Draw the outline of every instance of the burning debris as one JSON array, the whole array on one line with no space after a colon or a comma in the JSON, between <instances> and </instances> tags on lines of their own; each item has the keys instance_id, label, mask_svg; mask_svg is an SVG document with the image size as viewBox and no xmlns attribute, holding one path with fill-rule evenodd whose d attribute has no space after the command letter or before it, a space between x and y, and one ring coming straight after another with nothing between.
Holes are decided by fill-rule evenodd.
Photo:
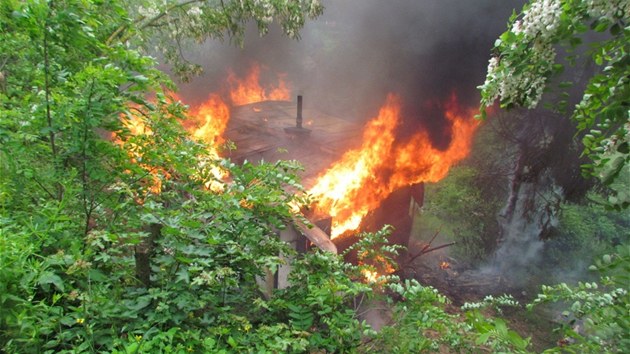
<instances>
[{"instance_id":1,"label":"burning debris","mask_svg":"<svg viewBox=\"0 0 630 354\"><path fill-rule=\"evenodd\" d=\"M477 73L487 65L486 54L475 49L492 41L504 27L504 20L478 22L478 18L506 18L515 6L516 1L446 4L439 1L418 2L409 0L397 1L396 6L375 0L331 2L321 20L306 25L301 42L286 42L272 29L267 37L248 36L244 49L220 44L208 44L200 57L208 77L188 86L193 99L212 82L222 82L222 66L231 65L227 87L231 89L230 102L239 105L267 100L289 100L290 88L308 95L308 103L341 117L352 128L365 125L362 141L356 142L352 133L328 130L323 135L322 122L307 115L302 127L311 130L308 141L313 155L319 154L319 161L300 159L309 153L294 152L304 140L295 135L267 137L282 121L281 130L294 125L278 117L288 110L283 104L258 104L245 108L256 115L254 120L247 116L241 123L244 144L236 142L241 152L234 153L241 159L271 161L275 158L297 158L312 174L324 171L317 180L308 176L303 181L318 202L314 207L319 219L332 216L332 236L336 238L361 228L362 221L396 190L427 181L438 181L446 175L450 167L468 155L473 134L478 124L472 118L475 112L467 108L479 103L475 87L482 79ZM379 110L378 104L386 97L386 101L374 119L367 123L363 120ZM283 156L274 153L280 141L289 152ZM268 77L268 72L283 72L276 77ZM452 17L463 8L465 16ZM241 74L248 68L254 68L246 75ZM252 59L264 64L251 65ZM330 165L322 163L336 157ZM409 44L400 49L400 42ZM220 58L212 54L222 52ZM343 139L348 144L337 144ZM418 36L428 32L431 36ZM357 147L347 152L349 146Z\"/></svg>"},{"instance_id":2,"label":"burning debris","mask_svg":"<svg viewBox=\"0 0 630 354\"><path fill-rule=\"evenodd\" d=\"M219 147L225 140L224 136L231 114L230 109L223 96L218 93L211 93L206 100L199 104L190 107L188 120L180 122L193 138L208 144L211 150L208 152L210 157L216 159L220 158ZM282 74L278 76L278 85L262 86L260 82L260 65L253 64L248 74L241 81L230 69L226 82L230 90L228 95L233 104L240 105L264 101L269 99L280 100L286 100L289 96L289 91ZM131 113L122 118L123 124L132 136L144 135L148 136L152 135L151 127L146 126L140 116ZM138 163L152 176L152 181L147 190L158 195L161 191L162 183L160 176L168 178L168 173L157 168ZM221 192L224 188L224 181L227 177L227 172L216 166L211 169L213 180L208 182L206 187L214 192ZM126 148L133 162L141 160L141 154L133 143L128 142ZM122 145L126 144L115 132L111 138L116 144ZM178 95L173 93L173 99L182 100Z\"/></svg>"}]
</instances>

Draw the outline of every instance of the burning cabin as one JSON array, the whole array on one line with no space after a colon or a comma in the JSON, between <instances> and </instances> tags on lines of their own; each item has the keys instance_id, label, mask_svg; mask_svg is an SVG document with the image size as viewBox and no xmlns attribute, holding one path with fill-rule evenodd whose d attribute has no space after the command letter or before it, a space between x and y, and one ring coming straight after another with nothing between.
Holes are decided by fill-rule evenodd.
<instances>
[{"instance_id":1,"label":"burning cabin","mask_svg":"<svg viewBox=\"0 0 630 354\"><path fill-rule=\"evenodd\" d=\"M363 127L355 123L322 112L316 109L302 106L302 96L298 96L297 102L269 100L237 106L232 109L224 136L235 143L237 148L228 155L233 161L241 163L246 160L252 162L285 159L297 160L304 165L305 171L302 176L303 184L308 191L313 187L329 167L341 158L349 147L361 146ZM357 240L355 231L375 231L385 224L390 224L396 227L390 241L407 246L414 212L422 204L423 192L423 183L415 183L397 190L381 202L379 207L369 211L358 227L337 235L330 236L334 231L335 217L318 208L306 213L315 227L309 228L297 221L279 233L280 238L289 243L300 253L313 246L331 252L343 251ZM266 288L286 286L289 268L285 265L274 275L268 274L266 281Z\"/></svg>"}]
</instances>

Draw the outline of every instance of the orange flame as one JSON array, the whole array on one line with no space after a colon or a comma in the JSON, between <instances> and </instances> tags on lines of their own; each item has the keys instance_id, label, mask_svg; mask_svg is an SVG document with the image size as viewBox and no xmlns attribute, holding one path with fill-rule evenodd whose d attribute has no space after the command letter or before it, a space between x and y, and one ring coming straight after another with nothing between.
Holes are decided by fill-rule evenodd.
<instances>
[{"instance_id":1,"label":"orange flame","mask_svg":"<svg viewBox=\"0 0 630 354\"><path fill-rule=\"evenodd\" d=\"M122 147L123 145L127 144L126 149L131 161L147 171L151 180L146 187L149 192L156 194L161 193L162 185L161 175L168 177L168 173L159 167L150 166L146 164L137 162L142 159L141 147L134 143L130 143L123 140L120 136L115 133L112 133L111 139L116 144ZM133 136L137 136L142 135L149 136L153 135L153 131L149 127L145 125L140 116L133 113L126 115L121 115L121 121ZM134 199L141 205L144 201L144 196L138 196Z\"/></svg>"},{"instance_id":2,"label":"orange flame","mask_svg":"<svg viewBox=\"0 0 630 354\"><path fill-rule=\"evenodd\" d=\"M480 123L472 118L475 111L459 109L455 96L446 104L445 116L452 125L452 137L449 147L445 150L440 150L433 147L426 131L421 131L412 136L408 141L397 143L395 137L395 130L399 123L401 111L401 103L399 97L389 94L377 117L370 121L364 129L361 147L347 152L329 169L319 177L309 193L317 199L316 212L329 214L333 218L331 235L332 239L348 231L357 229L365 215L379 206L382 201L394 191L402 187L422 182L435 182L445 177L451 166L469 154L474 132Z\"/></svg>"},{"instance_id":3,"label":"orange flame","mask_svg":"<svg viewBox=\"0 0 630 354\"><path fill-rule=\"evenodd\" d=\"M223 142L223 133L225 132L230 116L229 108L219 95L215 94L211 94L207 100L197 107L191 107L190 112L190 118L186 121L183 124L187 131L195 138L205 142L215 147Z\"/></svg>"},{"instance_id":4,"label":"orange flame","mask_svg":"<svg viewBox=\"0 0 630 354\"><path fill-rule=\"evenodd\" d=\"M377 272L366 269L363 269L362 272L364 277L368 284L369 283L376 283L378 278L381 276L377 273Z\"/></svg>"},{"instance_id":5,"label":"orange flame","mask_svg":"<svg viewBox=\"0 0 630 354\"><path fill-rule=\"evenodd\" d=\"M209 156L214 159L219 158L218 146L224 142L223 135L226 129L230 116L230 110L224 100L217 94L211 94L207 100L200 105L190 109L189 119L181 123L193 138L200 140L210 145ZM228 73L227 83L230 88L230 97L233 104L240 105L267 100L288 100L290 96L288 86L285 81L285 74L278 75L278 85L262 88L259 82L261 69L260 65L254 64L249 72L243 80L239 79L231 69ZM152 135L153 133L149 128L145 126L141 118L133 116L123 117L123 123L133 136L144 135ZM206 187L212 191L219 192L223 191L225 185L222 181L227 177L227 172L216 166L209 170L214 180L207 183ZM157 168L140 164L152 177L153 183L148 189L154 193L161 193L161 186L160 173L168 177L167 173ZM141 157L137 146L128 146L130 158L137 163ZM111 138L116 144L123 145L124 143L115 133ZM177 94L169 93L174 99L179 100ZM260 108L255 107L254 111L260 111Z\"/></svg>"},{"instance_id":6,"label":"orange flame","mask_svg":"<svg viewBox=\"0 0 630 354\"><path fill-rule=\"evenodd\" d=\"M253 64L248 74L243 79L239 79L233 71L229 69L227 80L230 92L230 96L231 100L234 105L241 105L268 100L289 100L290 96L290 91L284 79L286 74L278 74L278 82L277 86L271 86L264 88L260 85L260 79L261 67L257 64Z\"/></svg>"},{"instance_id":7,"label":"orange flame","mask_svg":"<svg viewBox=\"0 0 630 354\"><path fill-rule=\"evenodd\" d=\"M193 137L206 143L211 147L208 153L211 158L218 159L219 155L218 146L224 142L223 135L227 127L230 116L230 112L228 106L218 94L211 94L207 100L198 107L192 107L190 111L190 119L183 123L185 128ZM215 192L222 192L225 187L223 180L228 176L226 171L217 166L213 166L210 170L213 180L207 182L205 187Z\"/></svg>"}]
</instances>

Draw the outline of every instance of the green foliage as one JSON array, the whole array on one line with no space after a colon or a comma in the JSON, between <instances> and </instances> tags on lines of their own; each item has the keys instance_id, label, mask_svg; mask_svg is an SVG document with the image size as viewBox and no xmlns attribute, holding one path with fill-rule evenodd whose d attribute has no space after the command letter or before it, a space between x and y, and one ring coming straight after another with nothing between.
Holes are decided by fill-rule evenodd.
<instances>
[{"instance_id":1,"label":"green foliage","mask_svg":"<svg viewBox=\"0 0 630 354\"><path fill-rule=\"evenodd\" d=\"M362 352L437 352L443 346L455 349L463 347L462 336L465 325L458 322L457 317L447 313L444 309L447 299L432 288L422 286L414 280L408 280L401 284L397 283L388 284L388 288L396 295L402 297L403 301L396 304L393 309L392 320L394 324L383 328L378 333L371 335L371 341L365 345Z\"/></svg>"},{"instance_id":2,"label":"green foliage","mask_svg":"<svg viewBox=\"0 0 630 354\"><path fill-rule=\"evenodd\" d=\"M430 196L422 210L421 222L429 228L423 232L430 234L437 230L448 239L457 242L452 248L454 258L473 263L481 261L493 251L496 244L496 221L495 216L499 207L499 196L496 192L496 182L491 189L495 192L490 193L483 179L483 172L475 168L467 166L459 166L452 169L446 178L435 184L427 185L426 194Z\"/></svg>"},{"instance_id":3,"label":"green foliage","mask_svg":"<svg viewBox=\"0 0 630 354\"><path fill-rule=\"evenodd\" d=\"M561 314L571 320L562 328L565 338L562 345L558 348L551 349L546 352L563 352L600 353L627 352L630 348L630 319L628 315L630 308L630 296L627 291L630 283L630 249L627 245L617 246L615 253L602 256L591 269L600 271L602 275L599 283L580 282L575 286L569 286L563 283L555 286L542 286L542 293L527 307L532 308L546 303L559 302L570 304L568 309Z\"/></svg>"},{"instance_id":4,"label":"green foliage","mask_svg":"<svg viewBox=\"0 0 630 354\"><path fill-rule=\"evenodd\" d=\"M295 174L299 166L293 162L240 166L211 157L207 146L191 140L178 123L187 115L183 106L169 98L165 90L174 86L156 67L157 62L130 45L132 37L142 30L120 2L62 1L53 2L9 1L0 6L0 74L0 148L2 179L0 183L2 290L0 347L8 352L128 350L149 351L209 350L236 342L227 334L248 327L249 320L258 321L259 309L243 306L261 297L255 279L266 268L276 268L281 262L277 255L290 253L287 246L276 238L276 230L285 226L290 216L288 204L299 199L286 189L300 190ZM221 193L210 193L204 186L217 179L210 171L221 167L233 179ZM260 336L295 335L280 324L260 326ZM292 7L287 20L295 31L303 22L302 7ZM144 127L144 134L130 131L125 121ZM240 26L252 14L241 15Z\"/></svg>"},{"instance_id":5,"label":"green foliage","mask_svg":"<svg viewBox=\"0 0 630 354\"><path fill-rule=\"evenodd\" d=\"M587 57L598 67L598 71L591 75L580 102L575 106L572 116L583 135L584 152L593 162L584 166L585 171L600 178L603 183L611 186L616 195L609 201L615 208L627 208L630 204L630 197L627 192L627 177L630 173L630 128L628 124L630 104L627 99L630 95L630 59L629 55L630 30L627 26L630 19L630 9L625 1L618 0L610 1L563 0L549 1L533 0L526 4L521 12L512 16L508 25L509 29L495 42L486 80L481 89L482 116L485 116L485 108L492 105L498 97L502 108L511 108L521 106L532 108L536 106L552 76L562 71L564 64L557 62L555 51L558 46L564 46L569 54L564 60L569 64L574 64L580 55ZM557 108L563 112L567 107L566 95L561 95ZM583 41L588 30L599 34L596 40ZM625 182L621 187L614 183L621 176L625 176Z\"/></svg>"},{"instance_id":6,"label":"green foliage","mask_svg":"<svg viewBox=\"0 0 630 354\"><path fill-rule=\"evenodd\" d=\"M308 342L307 351L322 349L331 352L347 352L358 346L361 342L363 330L367 328L364 323L359 322L354 306L355 299L369 295L372 291L371 287L353 279L352 275L357 273L355 267L344 262L339 256L319 251L314 253L310 253L294 263L294 268L290 277L291 286L278 292L278 297L270 302L274 309L272 313L280 319L284 319L296 331L305 331Z\"/></svg>"},{"instance_id":7,"label":"green foliage","mask_svg":"<svg viewBox=\"0 0 630 354\"><path fill-rule=\"evenodd\" d=\"M490 318L482 314L479 309L486 306L515 306L516 304L511 297L487 298L480 304L468 304L463 307L464 314L453 314L445 310L449 301L435 289L423 286L414 280L407 280L402 283L393 282L388 285L389 289L396 295L402 297L402 301L398 302L393 306L392 325L382 328L380 332L371 335L370 340L361 348L361 352L425 352L429 353L446 351L451 352L476 352L490 349L494 352L526 353L530 344L528 339L524 339L517 333L509 329L505 321L499 318Z\"/></svg>"},{"instance_id":8,"label":"green foliage","mask_svg":"<svg viewBox=\"0 0 630 354\"><path fill-rule=\"evenodd\" d=\"M412 280L401 283L396 276L383 277L375 284L364 284L363 270L393 265L400 248L385 243L390 228L364 235L355 248L364 264L352 265L329 253L313 252L298 256L276 234L293 220L289 205L303 203L296 161L237 165L209 154L211 147L190 138L179 122L187 117L186 108L168 96L174 84L156 68L157 62L139 49L156 30L178 28L173 40L185 37L199 40L225 33L242 34L242 25L253 17L264 31L269 16L278 17L289 35L295 36L305 17L317 15L322 9L317 1L224 1L219 9L214 2L189 1L141 2L142 9L128 9L129 3L120 1L32 1L2 1L0 12L0 269L0 350L13 353L148 352L356 352L372 350L440 350L447 347L469 351L489 345L498 350L521 349L522 343L498 320L487 320L491 327L476 327L444 309L446 298ZM375 334L356 312L363 298L385 298L394 309L396 322ZM256 280L284 263L279 254L295 256L289 286L268 296L262 293ZM214 173L219 168L231 177L227 182ZM213 182L222 187L214 191L207 189ZM493 333L482 340L475 333ZM131 124L144 129L132 131Z\"/></svg>"},{"instance_id":9,"label":"green foliage","mask_svg":"<svg viewBox=\"0 0 630 354\"><path fill-rule=\"evenodd\" d=\"M627 231L630 226L630 218L627 214L608 210L604 207L602 197L592 192L586 196L590 201L583 204L566 203L562 208L559 218L559 223L546 243L544 254L545 259L557 268L562 268L567 270L574 269L577 265L576 261L583 264L589 264L606 252L610 252L617 244L627 244L629 240Z\"/></svg>"}]
</instances>

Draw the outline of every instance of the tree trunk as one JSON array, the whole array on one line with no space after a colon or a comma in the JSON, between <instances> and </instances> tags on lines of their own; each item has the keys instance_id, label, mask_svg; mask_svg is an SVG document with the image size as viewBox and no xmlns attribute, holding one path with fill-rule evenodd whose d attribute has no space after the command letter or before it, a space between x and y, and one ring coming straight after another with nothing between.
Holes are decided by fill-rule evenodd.
<instances>
[{"instance_id":1,"label":"tree trunk","mask_svg":"<svg viewBox=\"0 0 630 354\"><path fill-rule=\"evenodd\" d=\"M155 223L153 223L145 227L145 230L150 234L142 240L135 248L136 278L147 288L149 288L151 284L151 260L155 245L155 241L159 236L161 231L162 225Z\"/></svg>"},{"instance_id":2,"label":"tree trunk","mask_svg":"<svg viewBox=\"0 0 630 354\"><path fill-rule=\"evenodd\" d=\"M499 246L496 253L496 265L503 271L511 271L537 261L543 245L543 239L557 223L557 217L560 202L564 199L562 188L558 187L547 167L541 168L535 166L539 156L534 156L526 146L519 145L514 166L509 182L508 196L506 204L497 217L500 228Z\"/></svg>"}]
</instances>

